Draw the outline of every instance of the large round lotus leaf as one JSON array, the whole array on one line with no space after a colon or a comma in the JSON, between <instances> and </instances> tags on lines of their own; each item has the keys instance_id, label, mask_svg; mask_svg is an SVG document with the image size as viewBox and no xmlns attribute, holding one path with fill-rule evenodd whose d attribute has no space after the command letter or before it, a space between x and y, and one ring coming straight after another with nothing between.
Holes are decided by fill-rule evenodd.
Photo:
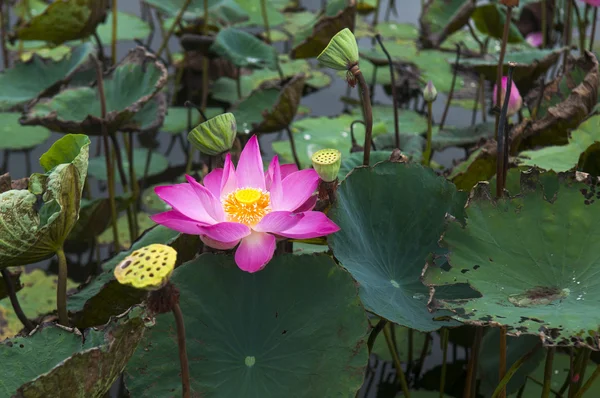
<instances>
[{"instance_id":1,"label":"large round lotus leaf","mask_svg":"<svg viewBox=\"0 0 600 398\"><path fill-rule=\"evenodd\" d=\"M248 15L244 9L234 0L208 0L208 5L209 19L215 19L227 25L243 21L248 19ZM176 16L186 2L186 0L145 0L146 3L171 16ZM201 20L204 16L204 0L191 0L183 15L183 20L190 21Z\"/></svg>"},{"instance_id":2,"label":"large round lotus leaf","mask_svg":"<svg viewBox=\"0 0 600 398\"><path fill-rule=\"evenodd\" d=\"M0 149L17 150L31 149L46 141L50 136L50 131L46 128L35 126L24 126L19 123L20 113L0 113L0 135L2 138L0 141Z\"/></svg>"},{"instance_id":3,"label":"large round lotus leaf","mask_svg":"<svg viewBox=\"0 0 600 398\"><path fill-rule=\"evenodd\" d=\"M150 35L151 29L148 23L135 15L119 11L117 13L117 40L122 41L140 39L144 39ZM102 43L107 44L112 42L112 35L113 15L112 10L107 13L106 21L98 25L96 32L98 35Z\"/></svg>"},{"instance_id":4,"label":"large round lotus leaf","mask_svg":"<svg viewBox=\"0 0 600 398\"><path fill-rule=\"evenodd\" d=\"M431 314L427 307L429 289L420 282L421 273L431 252L441 252L437 243L444 230L446 212L460 218L466 195L457 191L453 184L438 176L430 169L414 164L384 162L372 167L357 168L338 186L338 199L328 215L342 229L328 238L335 256L358 282L361 299L367 309L395 323L421 331L431 331L450 324L433 319L445 314Z\"/></svg>"},{"instance_id":5,"label":"large round lotus leaf","mask_svg":"<svg viewBox=\"0 0 600 398\"><path fill-rule=\"evenodd\" d=\"M475 2L467 2L460 0L430 0L424 8L420 18L420 23L422 31L422 35L421 39L424 45L429 48L433 47L437 48L449 35L462 28L468 21L475 8Z\"/></svg>"},{"instance_id":6,"label":"large round lotus leaf","mask_svg":"<svg viewBox=\"0 0 600 398\"><path fill-rule=\"evenodd\" d=\"M435 150L440 150L452 146L470 146L494 137L495 123L491 122L486 123L482 123L471 126L462 127L448 126L441 132L438 129L437 134L432 136L432 148Z\"/></svg>"},{"instance_id":7,"label":"large round lotus leaf","mask_svg":"<svg viewBox=\"0 0 600 398\"><path fill-rule=\"evenodd\" d=\"M408 135L400 134L399 147L403 155L404 155L414 162L418 162L422 160L422 153L425 146L425 138L419 135L409 134ZM378 151L391 151L396 148L395 139L395 135L391 132L386 134L382 134L375 137L374 142ZM433 133L435 137L435 128Z\"/></svg>"},{"instance_id":8,"label":"large round lotus leaf","mask_svg":"<svg viewBox=\"0 0 600 398\"><path fill-rule=\"evenodd\" d=\"M47 174L32 174L29 183L29 190L10 190L0 194L0 267L5 268L10 266L30 264L51 257L62 245L78 218L81 194L86 177L90 139L84 135L68 135L55 142L52 146L39 160ZM37 195L41 195L42 203L40 208Z\"/></svg>"},{"instance_id":9,"label":"large round lotus leaf","mask_svg":"<svg viewBox=\"0 0 600 398\"><path fill-rule=\"evenodd\" d=\"M339 181L341 181L355 168L363 165L364 153L361 151L342 155L342 160L338 176ZM379 162L389 160L392 153L391 151L381 151L371 151L370 156L370 165L374 165Z\"/></svg>"},{"instance_id":10,"label":"large round lotus leaf","mask_svg":"<svg viewBox=\"0 0 600 398\"><path fill-rule=\"evenodd\" d=\"M18 26L15 33L15 37L20 40L40 40L50 42L56 44L60 44L72 40L83 39L94 33L98 24L104 20L108 4L108 0L80 0L76 1L56 1L48 5L46 9L41 13L34 16L23 24Z\"/></svg>"},{"instance_id":11,"label":"large round lotus leaf","mask_svg":"<svg viewBox=\"0 0 600 398\"><path fill-rule=\"evenodd\" d=\"M77 47L71 52L70 56L62 58L60 61L54 62L50 60L45 60L40 57L35 55L31 57L30 61L17 63L11 68L0 74L0 85L2 89L0 93L0 109L7 109L24 103L29 101L45 91L57 86L71 77L80 66L87 62L90 55L94 53L94 46L88 43Z\"/></svg>"},{"instance_id":12,"label":"large round lotus leaf","mask_svg":"<svg viewBox=\"0 0 600 398\"><path fill-rule=\"evenodd\" d=\"M39 269L35 269L30 272L22 272L20 280L23 286L16 294L24 313L31 319L50 313L56 310L56 306L57 276L48 274L44 271ZM9 298L6 298L0 301L0 341L5 339L13 337L22 330L23 326L14 311ZM68 279L67 282L67 290L74 289L78 284Z\"/></svg>"},{"instance_id":13,"label":"large round lotus leaf","mask_svg":"<svg viewBox=\"0 0 600 398\"><path fill-rule=\"evenodd\" d=\"M563 172L574 169L578 165L582 154L585 159L588 149L600 141L600 115L596 115L583 122L575 131L571 132L568 145L552 146L536 150L524 151L519 154L518 163L527 166L536 166L542 169L558 172Z\"/></svg>"},{"instance_id":14,"label":"large round lotus leaf","mask_svg":"<svg viewBox=\"0 0 600 398\"><path fill-rule=\"evenodd\" d=\"M407 23L387 22L383 22L376 25L376 31L384 38L399 40L417 40L419 33L418 29L415 25Z\"/></svg>"},{"instance_id":15,"label":"large round lotus leaf","mask_svg":"<svg viewBox=\"0 0 600 398\"><path fill-rule=\"evenodd\" d=\"M101 265L102 272L89 283L68 298L68 309L71 314L71 320L74 325L81 329L105 323L112 317L124 312L130 307L140 303L148 292L118 283L114 276L114 268L126 257L136 250L152 244L164 244L174 248L178 253L176 266L195 257L202 244L197 236L180 234L161 225L157 225L143 234L129 249L121 252Z\"/></svg>"},{"instance_id":16,"label":"large round lotus leaf","mask_svg":"<svg viewBox=\"0 0 600 398\"><path fill-rule=\"evenodd\" d=\"M104 155L100 155L89 160L89 167L88 172L90 176L102 181L107 181L106 162ZM133 164L135 173L137 178L141 179L144 174L149 150L145 148L135 148L133 151ZM147 176L151 176L159 174L165 171L168 167L168 161L165 156L157 152L152 152ZM129 163L127 153L123 150L121 154L123 165L128 177ZM114 171L117 179L119 178L117 170Z\"/></svg>"},{"instance_id":17,"label":"large round lotus leaf","mask_svg":"<svg viewBox=\"0 0 600 398\"><path fill-rule=\"evenodd\" d=\"M130 247L132 243L129 228L128 216L125 214L118 218L117 222L118 226L119 243L120 243L122 249L126 249ZM137 213L137 220L140 237L147 229L152 228L155 224L150 218L148 214L142 213ZM112 227L110 224L98 237L98 244L108 244L113 243L114 237Z\"/></svg>"},{"instance_id":18,"label":"large round lotus leaf","mask_svg":"<svg viewBox=\"0 0 600 398\"><path fill-rule=\"evenodd\" d=\"M100 328L88 329L82 332L77 329L70 329L62 326L48 325L40 327L30 336L11 339L0 344L0 370L3 376L3 381L0 385L0 395L7 397L14 396L32 398L55 397L59 398L76 397L102 397L117 379L142 338L145 328L140 309L134 309L129 312L114 319Z\"/></svg>"},{"instance_id":19,"label":"large round lotus leaf","mask_svg":"<svg viewBox=\"0 0 600 398\"><path fill-rule=\"evenodd\" d=\"M219 31L211 48L211 50L228 59L235 65L239 67L247 67L262 68L267 67L273 69L277 68L277 54L273 47L268 45L254 36L244 31L234 28L226 28Z\"/></svg>"},{"instance_id":20,"label":"large round lotus leaf","mask_svg":"<svg viewBox=\"0 0 600 398\"><path fill-rule=\"evenodd\" d=\"M190 364L192 394L201 396L237 397L289 396L291 390L296 397L333 397L354 396L362 384L364 369L368 361L366 349L367 317L358 299L353 279L325 255L287 255L275 257L262 272L251 274L239 271L231 256L204 254L199 258L176 269L171 279L181 292L180 303L186 326L187 351ZM156 326L149 330L126 370L126 385L133 396L148 397L179 396L181 392L176 342L171 335L175 325L171 313L157 316ZM160 374L160 383L154 382Z\"/></svg>"},{"instance_id":21,"label":"large round lotus leaf","mask_svg":"<svg viewBox=\"0 0 600 398\"><path fill-rule=\"evenodd\" d=\"M475 26L481 33L497 39L502 39L506 17L505 7L498 4L485 4L480 6L479 6L473 11L472 16ZM509 28L508 42L513 43L522 42L524 39L516 25L511 22Z\"/></svg>"},{"instance_id":22,"label":"large round lotus leaf","mask_svg":"<svg viewBox=\"0 0 600 398\"><path fill-rule=\"evenodd\" d=\"M137 47L130 52L117 66L104 75L104 90L106 102L106 127L109 133L126 128L135 114L160 91L167 81L167 71L164 65L142 47ZM22 124L35 125L42 125L54 131L66 133L75 133L83 131L90 135L102 135L101 104L96 85L92 87L85 87L65 88L53 97L40 99L28 111L21 120ZM134 128L138 122L134 122Z\"/></svg>"},{"instance_id":23,"label":"large round lotus leaf","mask_svg":"<svg viewBox=\"0 0 600 398\"><path fill-rule=\"evenodd\" d=\"M598 350L598 334L600 330L600 317L596 310L600 297L595 274L600 266L597 253L592 243L600 237L600 226L595 222L600 211L596 190L597 182L589 180L576 181L569 176L562 176L556 189L556 177L550 178L552 174L545 175L543 180L535 169L521 175L521 193L507 199L493 200L486 183L479 184L473 192L466 209L467 221L465 227L457 222L450 222L441 244L449 249L449 271L433 266L426 271L425 282L435 288L464 282L480 293L479 297L465 299L458 294L434 298L432 306L453 311L453 318L462 322L479 325L493 323L507 326L509 332L540 335L547 345L569 346L575 344L586 344ZM544 187L553 182L553 195L545 195Z\"/></svg>"},{"instance_id":24,"label":"large round lotus leaf","mask_svg":"<svg viewBox=\"0 0 600 398\"><path fill-rule=\"evenodd\" d=\"M260 1L250 0L234 0L248 15L249 19L238 26L255 26L264 27L264 20ZM278 26L285 22L285 18L281 11L278 10L278 5L271 1L266 1L264 2L270 29L271 28Z\"/></svg>"},{"instance_id":25,"label":"large round lotus leaf","mask_svg":"<svg viewBox=\"0 0 600 398\"><path fill-rule=\"evenodd\" d=\"M478 374L481 381L479 387L481 394L486 397L491 397L499 382L500 328L492 328L487 330L481 344L481 348L479 354L479 370ZM506 369L510 368L517 360L530 351L540 342L538 337L526 335L518 337L508 336L506 350ZM538 366L544 358L546 353L544 349L538 349L528 360L523 363L512 377L507 385L506 392L508 396L517 392L521 386L527 382L527 378Z\"/></svg>"},{"instance_id":26,"label":"large round lotus leaf","mask_svg":"<svg viewBox=\"0 0 600 398\"><path fill-rule=\"evenodd\" d=\"M417 135L425 133L427 129L427 119L418 113L417 112L405 109L398 109L398 124L400 133L404 135L414 134ZM373 115L373 119L378 122L385 122L388 133L395 133L394 120L394 112L392 106L378 105L372 106ZM362 118L362 108L354 108L351 113L357 118Z\"/></svg>"},{"instance_id":27,"label":"large round lotus leaf","mask_svg":"<svg viewBox=\"0 0 600 398\"><path fill-rule=\"evenodd\" d=\"M160 130L173 135L188 131L188 111L191 111L192 121L192 129L194 125L201 123L197 119L199 115L196 110L183 107L169 107L163 124ZM210 119L220 114L224 113L222 108L209 107L205 111L207 118Z\"/></svg>"}]
</instances>

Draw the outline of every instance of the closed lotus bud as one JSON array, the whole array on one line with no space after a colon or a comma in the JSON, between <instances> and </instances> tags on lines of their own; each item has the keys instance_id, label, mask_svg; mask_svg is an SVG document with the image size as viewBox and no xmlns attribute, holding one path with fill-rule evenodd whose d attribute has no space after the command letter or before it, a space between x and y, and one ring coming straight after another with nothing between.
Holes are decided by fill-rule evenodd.
<instances>
[{"instance_id":1,"label":"closed lotus bud","mask_svg":"<svg viewBox=\"0 0 600 398\"><path fill-rule=\"evenodd\" d=\"M339 32L332 38L327 46L317 58L321 64L335 70L347 70L358 63L359 59L359 54L356 39L353 33L347 28L345 28Z\"/></svg>"},{"instance_id":2,"label":"closed lotus bud","mask_svg":"<svg viewBox=\"0 0 600 398\"><path fill-rule=\"evenodd\" d=\"M428 102L434 102L436 99L438 94L436 89L431 80L427 82L427 84L423 91L423 96L425 101Z\"/></svg>"},{"instance_id":3,"label":"closed lotus bud","mask_svg":"<svg viewBox=\"0 0 600 398\"><path fill-rule=\"evenodd\" d=\"M335 149L323 149L316 152L311 156L313 167L323 182L332 182L336 180L341 166L341 152Z\"/></svg>"},{"instance_id":4,"label":"closed lotus bud","mask_svg":"<svg viewBox=\"0 0 600 398\"><path fill-rule=\"evenodd\" d=\"M511 116L518 112L521 109L523 101L518 89L513 81L512 83L510 96L508 106L507 112L507 116ZM508 81L508 77L504 76L501 81L501 104L496 104L497 92L497 85L494 85L493 94L493 99L494 105L497 105L500 108L502 108L505 98Z\"/></svg>"},{"instance_id":5,"label":"closed lotus bud","mask_svg":"<svg viewBox=\"0 0 600 398\"><path fill-rule=\"evenodd\" d=\"M202 123L192 130L188 135L188 141L192 144L194 148L207 155L213 156L221 154L228 151L232 148L237 132L236 120L232 113L224 113Z\"/></svg>"},{"instance_id":6,"label":"closed lotus bud","mask_svg":"<svg viewBox=\"0 0 600 398\"><path fill-rule=\"evenodd\" d=\"M543 43L543 37L541 32L532 32L526 36L526 42L533 47L541 47Z\"/></svg>"}]
</instances>

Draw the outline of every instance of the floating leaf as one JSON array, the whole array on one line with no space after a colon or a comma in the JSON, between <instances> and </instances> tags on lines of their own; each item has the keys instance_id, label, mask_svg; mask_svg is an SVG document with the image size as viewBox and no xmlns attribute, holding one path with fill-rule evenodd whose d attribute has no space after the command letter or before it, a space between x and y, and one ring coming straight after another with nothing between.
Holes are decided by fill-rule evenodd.
<instances>
[{"instance_id":1,"label":"floating leaf","mask_svg":"<svg viewBox=\"0 0 600 398\"><path fill-rule=\"evenodd\" d=\"M485 181L492 177L496 172L496 155L495 142L490 143L476 150L465 160L452 169L452 171L448 177L457 187L458 189L468 191L481 181Z\"/></svg>"},{"instance_id":2,"label":"floating leaf","mask_svg":"<svg viewBox=\"0 0 600 398\"><path fill-rule=\"evenodd\" d=\"M188 132L188 108L182 107L169 107L163 124L161 130L167 133L175 135L184 132ZM224 113L222 108L216 108L208 107L205 112L208 119L210 119L222 113ZM196 111L192 109L192 128L196 122L194 119L196 116Z\"/></svg>"},{"instance_id":3,"label":"floating leaf","mask_svg":"<svg viewBox=\"0 0 600 398\"><path fill-rule=\"evenodd\" d=\"M86 176L90 139L84 135L68 135L55 142L52 146L39 160L47 174L35 174L30 178L29 185L30 190L12 190L0 193L0 268L33 263L51 257L62 245L78 218L81 195ZM41 195L43 203L39 207L37 195Z\"/></svg>"},{"instance_id":4,"label":"floating leaf","mask_svg":"<svg viewBox=\"0 0 600 398\"><path fill-rule=\"evenodd\" d=\"M137 47L131 51L117 66L109 71L104 77L104 89L106 101L106 127L109 133L128 128L133 128L137 127L137 122L133 121L133 126L129 126L131 120L137 112L159 92L166 83L167 77L167 69L154 56L141 47ZM39 98L23 117L20 122L27 125L42 125L54 131L66 133L75 133L83 131L91 135L102 135L101 105L97 87L86 87L66 88L51 98Z\"/></svg>"},{"instance_id":5,"label":"floating leaf","mask_svg":"<svg viewBox=\"0 0 600 398\"><path fill-rule=\"evenodd\" d=\"M290 391L300 391L302 396L319 397L354 396L362 384L363 372L368 360L366 346L367 319L358 299L353 280L326 255L287 255L275 257L263 271L253 274L240 272L231 256L204 254L199 258L176 269L171 280L181 291L180 303L186 325L187 348L190 365L192 395L261 396L267 391L269 396L288 396ZM181 395L180 370L172 364L177 362L176 342L171 332L175 326L171 313L157 316L156 324L147 334L126 370L126 385L132 395L160 397ZM157 374L161 374L161 383L154 383ZM214 371L223 368L225 363L228 371Z\"/></svg>"},{"instance_id":6,"label":"floating leaf","mask_svg":"<svg viewBox=\"0 0 600 398\"><path fill-rule=\"evenodd\" d=\"M294 47L290 54L291 58L300 59L317 57L327 46L331 38L337 33L345 28L347 28L353 31L356 12L356 3L345 0L334 0L328 3L324 14L300 32L294 38Z\"/></svg>"},{"instance_id":7,"label":"floating leaf","mask_svg":"<svg viewBox=\"0 0 600 398\"><path fill-rule=\"evenodd\" d=\"M376 30L383 38L388 38L398 40L406 40L408 41L417 39L419 35L418 29L415 25L406 23L387 22L377 23Z\"/></svg>"},{"instance_id":8,"label":"floating leaf","mask_svg":"<svg viewBox=\"0 0 600 398\"><path fill-rule=\"evenodd\" d=\"M35 318L52 312L56 310L56 299L57 283L58 279L56 275L47 274L44 270L35 269L28 272L21 273L21 277L22 289L17 292L17 297L24 313L31 318ZM15 313L11 304L10 299L7 298L0 301L0 341L9 338L13 337L22 330L23 326ZM74 289L78 284L69 279L67 281L67 289Z\"/></svg>"},{"instance_id":9,"label":"floating leaf","mask_svg":"<svg viewBox=\"0 0 600 398\"><path fill-rule=\"evenodd\" d=\"M118 11L117 14L117 41L132 41L138 39L145 39L150 35L151 31L150 25L136 15ZM108 43L112 42L112 36L113 14L111 9L107 14L106 21L98 25L96 32L102 43Z\"/></svg>"},{"instance_id":10,"label":"floating leaf","mask_svg":"<svg viewBox=\"0 0 600 398\"><path fill-rule=\"evenodd\" d=\"M89 160L89 167L88 172L90 176L102 181L107 181L106 161L104 155L100 155ZM140 179L144 176L146 165L146 161L150 151L145 148L135 148L133 151L134 164L133 165L137 178ZM168 161L165 156L157 152L152 152L149 166L147 176L152 176L157 175L168 169ZM124 169L128 171L130 167L127 154L124 150L121 154Z\"/></svg>"},{"instance_id":11,"label":"floating leaf","mask_svg":"<svg viewBox=\"0 0 600 398\"><path fill-rule=\"evenodd\" d=\"M34 16L28 21L18 26L14 35L17 40L38 40L50 42L58 45L71 40L75 40L84 39L95 32L97 25L105 19L108 0L79 0L77 1L56 1L48 5L46 9L40 14Z\"/></svg>"},{"instance_id":12,"label":"floating leaf","mask_svg":"<svg viewBox=\"0 0 600 398\"><path fill-rule=\"evenodd\" d=\"M119 238L119 242L121 246L121 249L126 249L130 247L132 243L129 228L128 217L127 215L123 215L117 219ZM155 224L149 217L149 215L144 213L138 213L137 218L139 233L140 236L148 229L152 228ZM98 237L98 244L109 244L113 243L114 236L112 226L109 225Z\"/></svg>"},{"instance_id":13,"label":"floating leaf","mask_svg":"<svg viewBox=\"0 0 600 398\"><path fill-rule=\"evenodd\" d=\"M421 41L426 48L436 48L450 35L461 28L468 22L471 15L475 9L475 2L471 1L467 2L460 0L429 0L424 7L419 21L421 26Z\"/></svg>"},{"instance_id":14,"label":"floating leaf","mask_svg":"<svg viewBox=\"0 0 600 398\"><path fill-rule=\"evenodd\" d=\"M350 172L354 169L363 165L364 156L363 152L355 152L347 155L343 155L341 165L338 176L339 181L344 180ZM372 151L370 154L370 166L374 165L380 162L389 160L392 153L391 151L383 151L380 150L376 151Z\"/></svg>"},{"instance_id":15,"label":"floating leaf","mask_svg":"<svg viewBox=\"0 0 600 398\"><path fill-rule=\"evenodd\" d=\"M45 128L36 126L23 126L19 123L20 113L0 113L0 135L2 136L2 140L0 140L0 149L11 150L25 150L33 148L45 142L50 136L50 131Z\"/></svg>"},{"instance_id":16,"label":"floating leaf","mask_svg":"<svg viewBox=\"0 0 600 398\"><path fill-rule=\"evenodd\" d=\"M43 59L34 54L28 62L20 62L0 75L0 85L3 88L0 94L0 109L8 109L25 103L38 96L52 91L69 79L83 64L87 62L89 57L95 51L93 45L89 44L83 44L73 49L69 56L55 62Z\"/></svg>"},{"instance_id":17,"label":"floating leaf","mask_svg":"<svg viewBox=\"0 0 600 398\"><path fill-rule=\"evenodd\" d=\"M102 264L102 272L89 283L80 288L78 292L70 296L68 300L68 309L72 314L71 319L74 325L81 329L106 322L112 317L121 313L128 308L141 302L147 292L128 286L122 285L115 280L114 273L114 268L126 257L137 249L156 243L165 244L174 248L178 254L176 266L193 258L200 247L200 241L198 236L184 235L159 225L144 233L128 250L121 252L106 262Z\"/></svg>"},{"instance_id":18,"label":"floating leaf","mask_svg":"<svg viewBox=\"0 0 600 398\"><path fill-rule=\"evenodd\" d=\"M209 19L215 19L224 24L230 25L231 24L244 21L248 19L248 13L234 0L208 0L208 5ZM145 0L146 3L152 6L170 16L175 17L182 8L186 0ZM190 21L202 20L204 17L204 0L191 0L183 15L183 20Z\"/></svg>"},{"instance_id":19,"label":"floating leaf","mask_svg":"<svg viewBox=\"0 0 600 398\"><path fill-rule=\"evenodd\" d=\"M240 24L240 26L255 26L264 27L264 21L260 1L250 0L236 0L234 1L248 14L249 20ZM276 4L272 1L265 1L265 7L270 28L277 27L285 22L285 17L278 9Z\"/></svg>"},{"instance_id":20,"label":"floating leaf","mask_svg":"<svg viewBox=\"0 0 600 398\"><path fill-rule=\"evenodd\" d=\"M234 28L226 28L219 31L211 48L211 50L226 58L238 67L268 68L273 69L277 69L277 54L274 48L265 43L254 36L244 31Z\"/></svg>"},{"instance_id":21,"label":"floating leaf","mask_svg":"<svg viewBox=\"0 0 600 398\"><path fill-rule=\"evenodd\" d=\"M480 293L479 297L462 298L459 294L438 298L434 294L432 306L453 311L453 318L465 323L477 325L505 325L511 334L532 334L541 337L544 344L564 346L583 345L598 349L598 334L600 330L600 318L594 310L599 305L595 274L600 266L596 250L589 243L600 237L600 227L594 220L600 209L595 201L600 194L596 194L597 181L582 177L577 181L570 176L559 177L549 173L545 179L540 178L539 171L533 170L521 174L521 193L516 196L494 200L487 184L479 184L472 193L466 209L467 221L465 227L457 222L450 222L441 244L449 249L448 261L451 266L447 271L437 267L428 267L424 282L433 287L467 283L473 289ZM546 196L544 189L550 182L556 190L552 196Z\"/></svg>"},{"instance_id":22,"label":"floating leaf","mask_svg":"<svg viewBox=\"0 0 600 398\"><path fill-rule=\"evenodd\" d=\"M407 109L398 109L398 117L399 131L404 135L417 135L424 134L427 129L427 119L418 113ZM385 123L388 133L394 133L395 129L394 124L394 112L392 106L378 105L372 106L373 117L375 121ZM362 110L358 108L354 108L351 113L353 115L358 119L362 119Z\"/></svg>"},{"instance_id":23,"label":"floating leaf","mask_svg":"<svg viewBox=\"0 0 600 398\"><path fill-rule=\"evenodd\" d=\"M446 212L461 218L465 195L457 191L453 184L441 177L436 176L434 172L417 164L384 162L374 166L357 168L338 186L338 198L328 215L342 230L329 237L329 242L335 256L358 282L361 300L368 310L395 323L421 331L432 331L444 326L449 326L447 322L434 320L444 314L431 314L427 307L429 291L420 281L421 273L431 252L440 252L437 243L444 230ZM355 209L361 209L361 216L357 218L353 216Z\"/></svg>"},{"instance_id":24,"label":"floating leaf","mask_svg":"<svg viewBox=\"0 0 600 398\"><path fill-rule=\"evenodd\" d=\"M438 131L432 138L432 146L434 150L440 150L447 147L454 146L469 146L494 137L495 123L482 123L471 126L461 127L447 126L442 132Z\"/></svg>"},{"instance_id":25,"label":"floating leaf","mask_svg":"<svg viewBox=\"0 0 600 398\"><path fill-rule=\"evenodd\" d=\"M474 10L471 16L475 24L475 26L481 33L500 40L503 38L503 34L506 17L505 7L494 3L479 6ZM516 25L511 21L509 26L508 43L516 43L524 41L524 39Z\"/></svg>"},{"instance_id":26,"label":"floating leaf","mask_svg":"<svg viewBox=\"0 0 600 398\"><path fill-rule=\"evenodd\" d=\"M0 343L1 372L4 376L0 394L4 396L35 397L61 396L76 397L99 397L106 393L117 379L138 345L145 328L139 309L135 309L112 320L108 324L100 328L89 329L82 332L78 330L55 325L40 326L34 333L27 337L19 337Z\"/></svg>"},{"instance_id":27,"label":"floating leaf","mask_svg":"<svg viewBox=\"0 0 600 398\"><path fill-rule=\"evenodd\" d=\"M47 60L51 60L56 62L60 61L71 54L72 48L66 45L61 45L54 47L49 47L47 42L40 41L23 41L18 43L22 46L20 54L19 60L23 62L28 62L36 55L41 58ZM19 52L19 44L16 43L13 45L6 43L7 49L14 52Z\"/></svg>"}]
</instances>

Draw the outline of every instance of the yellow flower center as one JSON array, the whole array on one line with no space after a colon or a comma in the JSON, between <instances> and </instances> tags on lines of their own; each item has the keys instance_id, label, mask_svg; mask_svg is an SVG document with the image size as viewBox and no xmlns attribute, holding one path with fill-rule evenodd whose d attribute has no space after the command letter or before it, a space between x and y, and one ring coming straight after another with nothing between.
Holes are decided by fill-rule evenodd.
<instances>
[{"instance_id":1,"label":"yellow flower center","mask_svg":"<svg viewBox=\"0 0 600 398\"><path fill-rule=\"evenodd\" d=\"M267 214L271 211L270 204L270 194L259 189L251 188L242 188L230 193L223 201L223 208L227 216L228 221L236 222L251 226L255 225Z\"/></svg>"}]
</instances>

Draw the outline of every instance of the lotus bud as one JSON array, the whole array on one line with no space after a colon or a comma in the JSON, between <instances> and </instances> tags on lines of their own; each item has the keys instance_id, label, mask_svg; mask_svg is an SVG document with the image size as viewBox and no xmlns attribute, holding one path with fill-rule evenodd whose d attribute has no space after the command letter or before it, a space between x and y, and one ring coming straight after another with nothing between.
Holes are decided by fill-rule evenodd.
<instances>
[{"instance_id":1,"label":"lotus bud","mask_svg":"<svg viewBox=\"0 0 600 398\"><path fill-rule=\"evenodd\" d=\"M232 113L224 113L202 123L192 130L188 135L188 141L192 144L194 148L207 155L212 156L218 155L228 151L232 148L237 132L236 120Z\"/></svg>"},{"instance_id":2,"label":"lotus bud","mask_svg":"<svg viewBox=\"0 0 600 398\"><path fill-rule=\"evenodd\" d=\"M327 46L317 58L322 65L337 70L347 70L358 63L359 59L359 54L356 39L353 33L347 28L345 28L339 32L332 38Z\"/></svg>"},{"instance_id":3,"label":"lotus bud","mask_svg":"<svg viewBox=\"0 0 600 398\"><path fill-rule=\"evenodd\" d=\"M532 32L526 36L526 42L533 47L534 47L538 48L542 46L543 42L543 37L541 32Z\"/></svg>"},{"instance_id":4,"label":"lotus bud","mask_svg":"<svg viewBox=\"0 0 600 398\"><path fill-rule=\"evenodd\" d=\"M341 166L341 152L335 149L323 149L316 152L312 155L312 163L315 170L321 179L323 181L328 183L336 180Z\"/></svg>"},{"instance_id":5,"label":"lotus bud","mask_svg":"<svg viewBox=\"0 0 600 398\"><path fill-rule=\"evenodd\" d=\"M119 283L132 286L138 289L142 289L154 291L160 289L166 285L171 274L174 269L177 257L177 252L172 248L168 246L160 244L153 244L136 250L123 259L115 268L114 273L115 277Z\"/></svg>"},{"instance_id":6,"label":"lotus bud","mask_svg":"<svg viewBox=\"0 0 600 398\"><path fill-rule=\"evenodd\" d=\"M518 112L521 109L523 101L521 96L513 80L510 95L507 112L507 116L511 116ZM501 95L501 104L496 104L497 92L497 85L494 85L493 93L493 97L494 105L496 105L500 108L502 107L504 102L508 81L508 77L504 76L501 81L502 88Z\"/></svg>"},{"instance_id":7,"label":"lotus bud","mask_svg":"<svg viewBox=\"0 0 600 398\"><path fill-rule=\"evenodd\" d=\"M425 101L428 102L434 102L436 99L438 94L436 89L431 80L427 82L427 84L423 91L423 96Z\"/></svg>"}]
</instances>

